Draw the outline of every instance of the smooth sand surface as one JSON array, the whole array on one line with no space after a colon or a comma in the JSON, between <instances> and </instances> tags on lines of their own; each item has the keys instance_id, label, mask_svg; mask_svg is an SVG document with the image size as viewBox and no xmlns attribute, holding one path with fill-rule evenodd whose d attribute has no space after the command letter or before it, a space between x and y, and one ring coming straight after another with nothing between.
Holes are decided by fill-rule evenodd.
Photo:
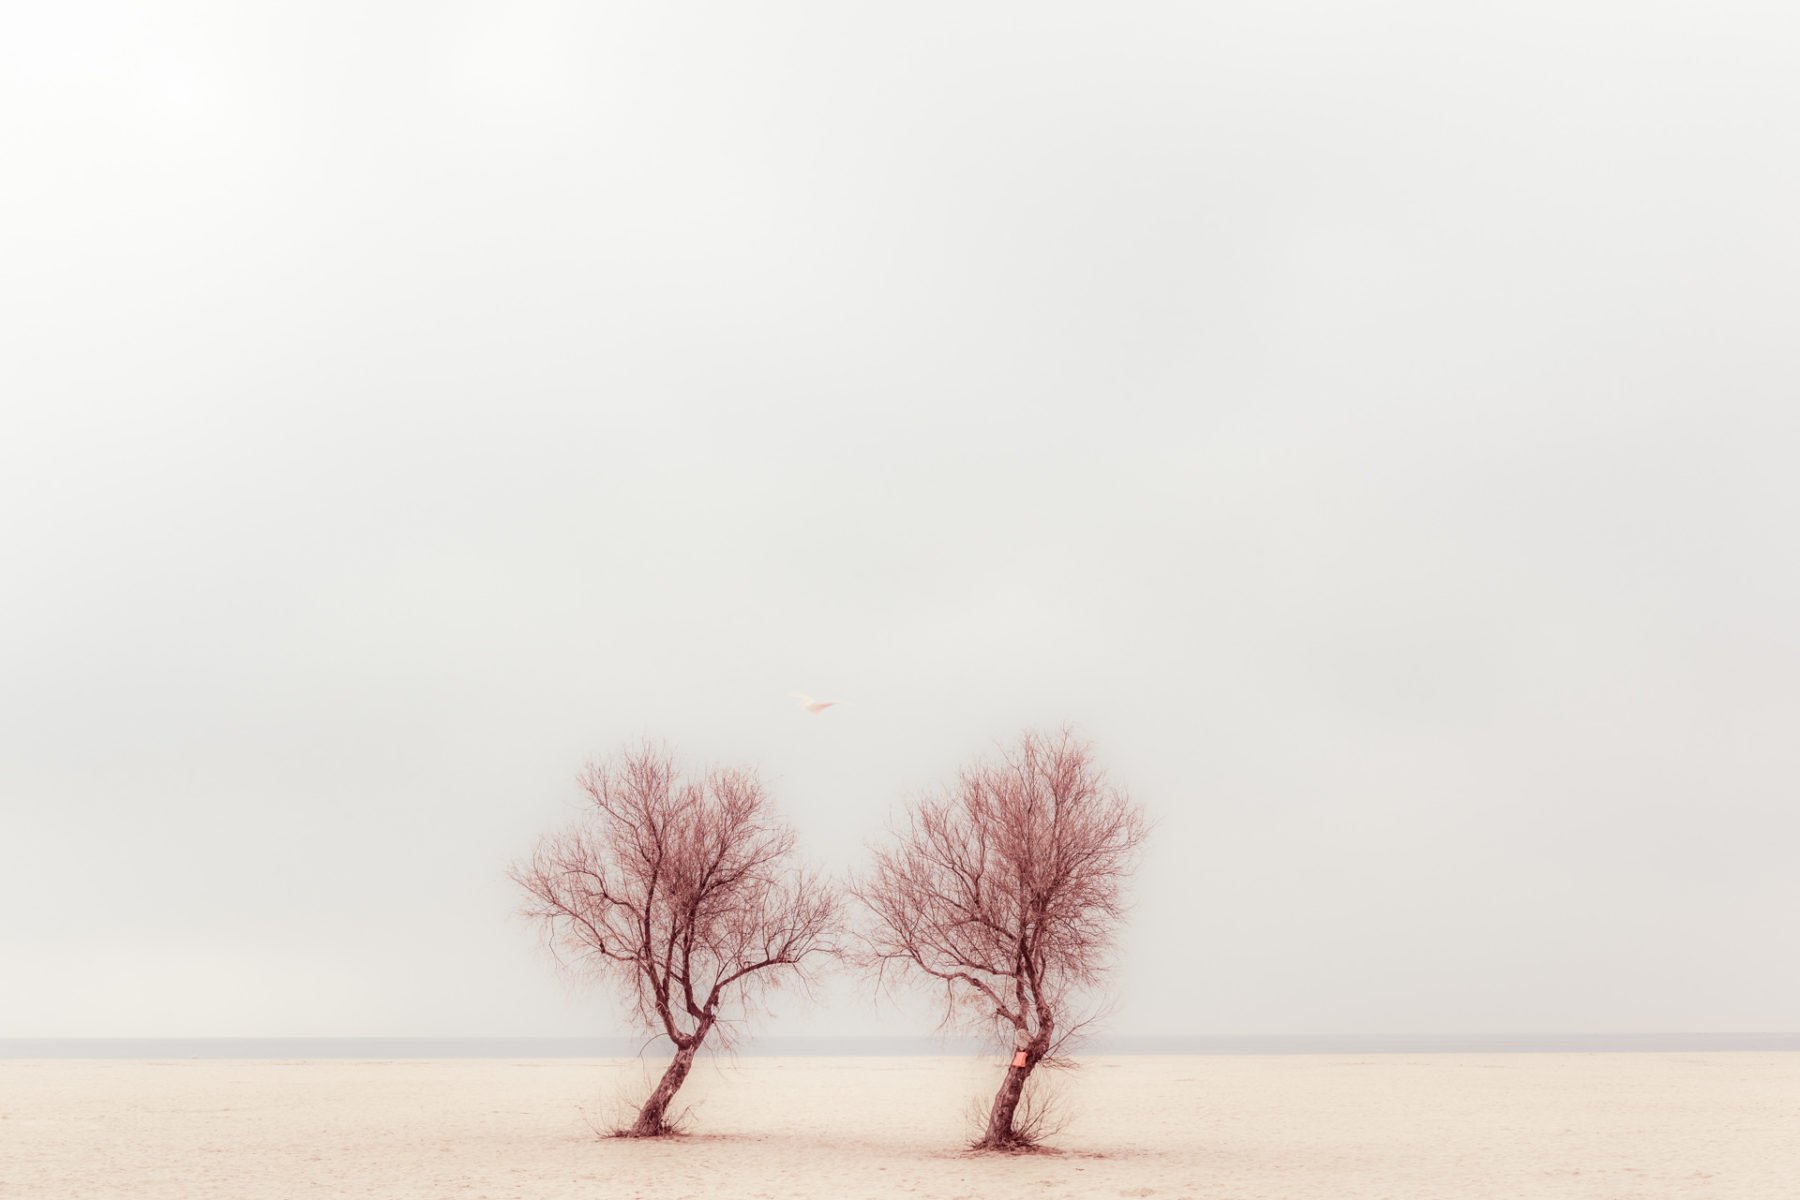
<instances>
[{"instance_id":1,"label":"smooth sand surface","mask_svg":"<svg viewBox=\"0 0 1800 1200\"><path fill-rule=\"evenodd\" d=\"M712 1060L698 1066L681 1098L692 1106L692 1137L654 1142L599 1140L592 1131L661 1064L588 1061L0 1061L0 1198L296 1197L618 1198L631 1197L1157 1197L1232 1200L1714 1197L1723 1200L1800 1198L1800 1053L1094 1058L1057 1080L1068 1111L1056 1154L1006 1157L963 1154L971 1102L986 1101L998 1079L997 1062L950 1058Z\"/></svg>"}]
</instances>

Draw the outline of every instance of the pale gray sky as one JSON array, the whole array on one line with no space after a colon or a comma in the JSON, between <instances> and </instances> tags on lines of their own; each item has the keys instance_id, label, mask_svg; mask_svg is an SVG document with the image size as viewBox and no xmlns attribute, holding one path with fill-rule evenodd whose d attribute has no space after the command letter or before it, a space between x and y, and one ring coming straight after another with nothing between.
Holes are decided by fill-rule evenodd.
<instances>
[{"instance_id":1,"label":"pale gray sky","mask_svg":"<svg viewBox=\"0 0 1800 1200\"><path fill-rule=\"evenodd\" d=\"M559 981L514 913L504 866L573 812L581 761L648 732L705 759L759 763L821 866L853 866L893 805L1025 725L1074 720L1157 820L1120 969L1119 1033L1760 1030L1800 1028L1799 738L1800 296L1800 24L1784 4L1434 4L95 4L0 9L0 580L0 1036L611 1033L616 1008ZM770 1032L912 1032L905 1018L844 998ZM787 692L843 696L843 707L808 718Z\"/></svg>"}]
</instances>

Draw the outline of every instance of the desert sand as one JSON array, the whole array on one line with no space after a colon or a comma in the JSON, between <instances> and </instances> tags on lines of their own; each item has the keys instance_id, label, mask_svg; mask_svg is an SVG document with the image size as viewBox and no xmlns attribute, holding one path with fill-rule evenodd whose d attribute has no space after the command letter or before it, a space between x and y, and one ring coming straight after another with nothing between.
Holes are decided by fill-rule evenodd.
<instances>
[{"instance_id":1,"label":"desert sand","mask_svg":"<svg viewBox=\"0 0 1800 1200\"><path fill-rule=\"evenodd\" d=\"M593 1061L0 1061L0 1194L9 1200L195 1197L673 1198L678 1197L1158 1197L1215 1200L1324 1200L1509 1197L1791 1199L1800 1195L1800 1053L1103 1057L1058 1078L1067 1117L1052 1154L1004 1157L966 1155L970 1105L992 1094L996 1062L961 1058L714 1059L699 1065L680 1098L692 1107L690 1137L654 1142L602 1140L594 1132L660 1063Z\"/></svg>"}]
</instances>

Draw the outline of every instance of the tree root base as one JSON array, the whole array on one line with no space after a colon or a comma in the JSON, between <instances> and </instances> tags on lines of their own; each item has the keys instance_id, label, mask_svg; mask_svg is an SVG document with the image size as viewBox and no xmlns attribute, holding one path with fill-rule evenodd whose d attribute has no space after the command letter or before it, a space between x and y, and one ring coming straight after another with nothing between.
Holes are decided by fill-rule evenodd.
<instances>
[{"instance_id":1,"label":"tree root base","mask_svg":"<svg viewBox=\"0 0 1800 1200\"><path fill-rule=\"evenodd\" d=\"M1027 1139L1017 1138L1002 1140L990 1140L985 1138L969 1145L968 1150L973 1153L1018 1155L1037 1154L1052 1155L1062 1153L1051 1147Z\"/></svg>"},{"instance_id":2,"label":"tree root base","mask_svg":"<svg viewBox=\"0 0 1800 1200\"><path fill-rule=\"evenodd\" d=\"M642 1130L635 1126L625 1127L612 1130L605 1136L616 1139L643 1139L676 1138L687 1136L687 1131L674 1124L665 1123L651 1130Z\"/></svg>"}]
</instances>

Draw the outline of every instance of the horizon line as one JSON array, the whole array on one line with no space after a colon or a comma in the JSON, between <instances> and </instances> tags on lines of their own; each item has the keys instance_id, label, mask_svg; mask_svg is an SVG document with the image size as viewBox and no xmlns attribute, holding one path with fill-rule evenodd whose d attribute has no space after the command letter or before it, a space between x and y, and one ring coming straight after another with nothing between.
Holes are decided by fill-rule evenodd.
<instances>
[{"instance_id":1,"label":"horizon line","mask_svg":"<svg viewBox=\"0 0 1800 1200\"><path fill-rule=\"evenodd\" d=\"M656 1057L668 1049L662 1035L510 1036L302 1036L256 1037L217 1035L198 1037L92 1037L0 1038L0 1060L347 1060L614 1059ZM1800 1052L1800 1031L1671 1032L1641 1033L1427 1034L1097 1035L1067 1052L1074 1058L1161 1056L1190 1057L1405 1054ZM849 1034L845 1035L769 1035L701 1048L706 1057L959 1057L992 1052L998 1043L979 1036Z\"/></svg>"}]
</instances>

